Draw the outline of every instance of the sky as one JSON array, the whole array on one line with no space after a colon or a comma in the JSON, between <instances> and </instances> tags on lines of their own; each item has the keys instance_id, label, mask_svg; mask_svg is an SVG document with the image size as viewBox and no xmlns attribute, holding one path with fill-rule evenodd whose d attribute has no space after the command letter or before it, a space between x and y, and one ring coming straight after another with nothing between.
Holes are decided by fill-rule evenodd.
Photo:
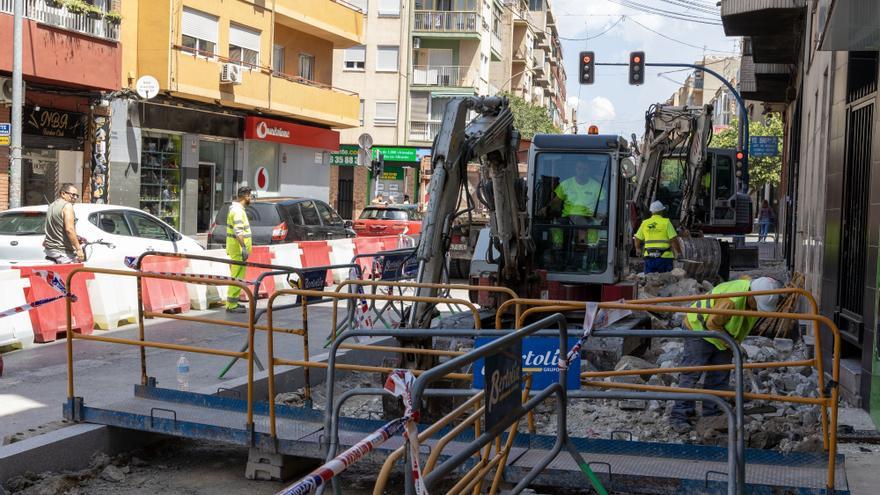
<instances>
[{"instance_id":1,"label":"sky","mask_svg":"<svg viewBox=\"0 0 880 495\"><path fill-rule=\"evenodd\" d=\"M628 136L632 133L641 136L644 130L644 114L650 104L666 101L685 80L689 72L666 68L646 68L645 84L641 86L630 86L627 79L628 67L596 67L594 84L580 86L578 79L578 53L585 50L593 51L597 62L627 63L630 51L644 51L647 63L693 63L705 56L723 56L738 53L738 38L725 37L722 26L679 20L620 5L645 5L669 11L709 16L685 9L684 5L691 4L705 6L718 10L715 0L616 0L552 0L551 6L555 15L558 32L562 40L563 58L567 76L567 99L577 107L578 132L584 132L589 125L598 125L601 133ZM648 29L659 32L680 42L664 38Z\"/></svg>"}]
</instances>

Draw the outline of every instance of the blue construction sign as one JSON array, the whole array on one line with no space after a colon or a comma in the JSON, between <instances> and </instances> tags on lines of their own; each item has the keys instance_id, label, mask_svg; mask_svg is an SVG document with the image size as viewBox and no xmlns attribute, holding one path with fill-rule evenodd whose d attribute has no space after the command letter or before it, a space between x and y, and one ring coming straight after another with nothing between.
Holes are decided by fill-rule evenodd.
<instances>
[{"instance_id":1,"label":"blue construction sign","mask_svg":"<svg viewBox=\"0 0 880 495\"><path fill-rule=\"evenodd\" d=\"M770 157L778 155L779 139L777 136L750 136L749 147L749 155L753 157Z\"/></svg>"},{"instance_id":2,"label":"blue construction sign","mask_svg":"<svg viewBox=\"0 0 880 495\"><path fill-rule=\"evenodd\" d=\"M532 390L540 390L559 380L559 339L555 337L526 337L522 342L522 373L532 373ZM566 376L566 389L571 390L580 389L580 356L578 355L569 366ZM485 381L483 359L474 362L473 371L473 388L483 390ZM479 347L493 341L496 337L478 337L475 342L475 346ZM569 337L568 348L572 348L578 340L576 337Z\"/></svg>"}]
</instances>

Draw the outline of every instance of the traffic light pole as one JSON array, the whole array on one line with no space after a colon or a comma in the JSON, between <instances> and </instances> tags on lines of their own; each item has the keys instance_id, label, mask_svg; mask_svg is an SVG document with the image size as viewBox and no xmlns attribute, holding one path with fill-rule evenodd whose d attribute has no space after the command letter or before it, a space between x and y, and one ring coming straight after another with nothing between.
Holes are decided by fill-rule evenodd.
<instances>
[{"instance_id":1,"label":"traffic light pole","mask_svg":"<svg viewBox=\"0 0 880 495\"><path fill-rule=\"evenodd\" d=\"M708 73L712 75L724 84L737 101L740 110L740 114L738 138L738 150L743 152L743 168L746 172L746 176L742 178L744 184L748 184L749 144L749 120L746 106L743 99L739 93L729 81L717 72L704 66L694 64L674 63L645 63L646 66L657 67L690 68ZM623 66L628 67L629 63L604 63L596 62L595 65L612 66Z\"/></svg>"}]
</instances>

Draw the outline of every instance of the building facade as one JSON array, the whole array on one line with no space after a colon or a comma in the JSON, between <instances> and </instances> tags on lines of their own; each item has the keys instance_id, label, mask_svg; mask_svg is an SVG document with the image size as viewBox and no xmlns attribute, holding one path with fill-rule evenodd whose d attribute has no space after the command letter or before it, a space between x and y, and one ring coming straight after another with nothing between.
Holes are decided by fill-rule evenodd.
<instances>
[{"instance_id":1,"label":"building facade","mask_svg":"<svg viewBox=\"0 0 880 495\"><path fill-rule=\"evenodd\" d=\"M746 2L742 0L723 0L720 7L726 35L744 37L741 91L746 98L761 103L765 109L782 111L785 122L785 143L780 201L782 208L780 216L788 267L805 275L807 288L818 298L821 313L833 320L841 330L841 367L840 384L842 391L871 412L876 422L880 423L880 373L878 327L878 247L880 236L880 93L878 89L880 37L877 22L880 17L880 4L871 0L842 0ZM830 360L832 335L823 329L821 350L826 360Z\"/></svg>"},{"instance_id":2,"label":"building facade","mask_svg":"<svg viewBox=\"0 0 880 495\"><path fill-rule=\"evenodd\" d=\"M241 184L253 187L258 196L302 196L329 200L330 154L339 151L339 130L358 126L359 98L356 93L336 87L333 78L333 50L363 43L364 14L351 5L331 0L279 0L262 6L242 0L215 1L211 0L126 0L121 8L124 22L120 35L124 48L121 83L131 96L113 101L110 133L109 188L111 202L131 206L153 213L188 235L208 231L217 212ZM149 78L156 79L158 94L149 99L132 95Z\"/></svg>"},{"instance_id":3,"label":"building facade","mask_svg":"<svg viewBox=\"0 0 880 495\"><path fill-rule=\"evenodd\" d=\"M105 201L106 197L106 132L111 94L120 89L122 48L119 41L120 21L118 14L119 2L97 1L89 12L72 10L43 1L28 0L24 2L23 41L24 102L22 130L21 199L22 206L45 204L53 200L59 185L67 182L77 184L85 200ZM0 32L4 33L4 49L0 50L0 123L11 123L12 64L13 0L0 0ZM0 134L0 209L9 208L9 137Z\"/></svg>"}]
</instances>

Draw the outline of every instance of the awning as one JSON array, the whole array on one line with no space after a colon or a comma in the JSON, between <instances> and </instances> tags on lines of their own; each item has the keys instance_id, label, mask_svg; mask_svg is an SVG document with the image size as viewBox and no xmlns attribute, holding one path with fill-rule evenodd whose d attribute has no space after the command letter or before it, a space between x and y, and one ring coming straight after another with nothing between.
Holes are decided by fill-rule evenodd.
<instances>
[{"instance_id":1,"label":"awning","mask_svg":"<svg viewBox=\"0 0 880 495\"><path fill-rule=\"evenodd\" d=\"M476 90L471 88L464 88L460 89L453 89L437 91L431 91L431 98L455 97L475 96Z\"/></svg>"}]
</instances>

